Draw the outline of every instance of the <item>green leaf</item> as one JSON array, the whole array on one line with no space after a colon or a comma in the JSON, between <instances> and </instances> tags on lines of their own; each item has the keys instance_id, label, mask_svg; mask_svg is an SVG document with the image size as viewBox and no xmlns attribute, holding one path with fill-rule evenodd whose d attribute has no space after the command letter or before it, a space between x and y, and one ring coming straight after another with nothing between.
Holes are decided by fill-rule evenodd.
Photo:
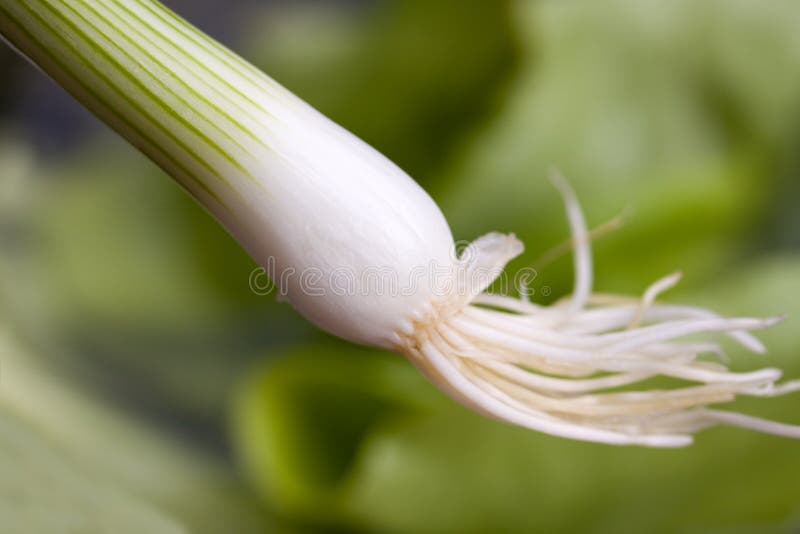
<instances>
[{"instance_id":1,"label":"green leaf","mask_svg":"<svg viewBox=\"0 0 800 534\"><path fill-rule=\"evenodd\" d=\"M533 262L548 249L567 238L567 228L558 196L545 177L554 165L572 182L584 204L591 225L597 225L628 209L626 226L597 243L598 287L606 291L639 291L654 279L679 268L699 280L717 275L752 237L756 221L768 211L779 167L788 153L787 139L798 139L795 119L800 100L792 89L800 78L800 62L796 61L797 39L791 22L800 16L797 2L776 2L768 7L746 2L612 2L517 2L513 12L522 45L522 63L497 114L463 145L434 192L458 239L470 239L492 230L515 232L526 244L529 252L511 268ZM542 271L536 287L550 286L555 296L569 289L569 264L564 260ZM776 62L759 59L776 56ZM747 85L737 82L747 76Z\"/></svg>"},{"instance_id":2,"label":"green leaf","mask_svg":"<svg viewBox=\"0 0 800 534\"><path fill-rule=\"evenodd\" d=\"M273 77L326 114L377 148L423 183L430 180L455 142L469 129L493 111L499 92L515 66L517 46L509 2L505 0L488 3L474 0L405 1L380 3L366 10L349 10L341 7L297 6L290 4L265 9L264 16L251 16L249 57Z\"/></svg>"},{"instance_id":3,"label":"green leaf","mask_svg":"<svg viewBox=\"0 0 800 534\"><path fill-rule=\"evenodd\" d=\"M85 466L64 454L50 443L35 429L20 421L4 407L0 407L0 514L4 531L37 534L68 532L81 532L89 534L114 533L133 533L173 534L187 532L183 524L173 516L165 513L150 503L102 478L86 472Z\"/></svg>"},{"instance_id":4,"label":"green leaf","mask_svg":"<svg viewBox=\"0 0 800 534\"><path fill-rule=\"evenodd\" d=\"M75 383L56 374L6 330L0 331L0 351L3 355L3 381L0 393L0 514L4 531L42 533L70 532L103 533L152 532L156 534L179 532L215 533L228 529L240 533L261 532L269 526L269 522L231 472L214 457L169 438L106 403L100 398L79 391Z\"/></svg>"},{"instance_id":5,"label":"green leaf","mask_svg":"<svg viewBox=\"0 0 800 534\"><path fill-rule=\"evenodd\" d=\"M243 462L253 482L263 495L268 506L284 514L322 523L331 523L332 516L348 522L348 514L330 505L339 502L349 484L354 466L361 460L361 444L378 428L414 415L441 399L403 359L379 351L355 347L331 340L327 343L288 351L279 359L253 371L237 396L233 420L233 429Z\"/></svg>"}]
</instances>

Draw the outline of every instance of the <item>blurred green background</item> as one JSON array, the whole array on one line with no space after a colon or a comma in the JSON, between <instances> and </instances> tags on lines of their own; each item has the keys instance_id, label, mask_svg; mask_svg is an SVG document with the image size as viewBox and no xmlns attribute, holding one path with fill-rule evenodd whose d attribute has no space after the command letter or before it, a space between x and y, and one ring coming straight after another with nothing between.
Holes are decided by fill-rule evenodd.
<instances>
[{"instance_id":1,"label":"blurred green background","mask_svg":"<svg viewBox=\"0 0 800 534\"><path fill-rule=\"evenodd\" d=\"M800 443L726 428L708 430L687 450L650 450L571 442L501 425L474 415L445 398L397 356L351 346L320 333L272 295L256 295L248 284L255 265L219 227L170 180L7 48L0 48L0 285L0 530L13 533L320 532L662 532L765 533L800 531ZM652 280L681 268L685 282L666 299L704 305L729 314L792 314L788 321L762 334L771 351L765 358L732 350L734 370L774 365L800 377L800 64L800 3L792 0L711 0L567 2L522 0L260 1L166 2L246 57L286 86L399 163L436 198L458 239L472 239L490 230L514 231L528 248L510 269L528 265L568 235L558 196L545 179L550 166L560 167L579 193L592 226L625 212L625 226L595 243L598 290L640 293ZM543 268L533 284L544 302L569 292L572 272L567 256ZM736 402L736 409L798 424L800 397Z\"/></svg>"}]
</instances>

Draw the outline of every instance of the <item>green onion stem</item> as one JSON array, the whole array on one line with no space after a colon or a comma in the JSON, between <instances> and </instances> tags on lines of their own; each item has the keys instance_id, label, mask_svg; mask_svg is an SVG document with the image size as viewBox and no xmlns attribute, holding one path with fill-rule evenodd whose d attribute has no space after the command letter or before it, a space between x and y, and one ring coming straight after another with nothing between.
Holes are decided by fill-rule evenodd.
<instances>
[{"instance_id":1,"label":"green onion stem","mask_svg":"<svg viewBox=\"0 0 800 534\"><path fill-rule=\"evenodd\" d=\"M221 199L229 195L231 178L250 178L257 164L257 152L267 147L263 141L274 118L267 109L270 95L280 96L283 91L274 81L157 2L150 0L0 0L0 32L7 41L118 132L152 159L206 205L225 207Z\"/></svg>"}]
</instances>

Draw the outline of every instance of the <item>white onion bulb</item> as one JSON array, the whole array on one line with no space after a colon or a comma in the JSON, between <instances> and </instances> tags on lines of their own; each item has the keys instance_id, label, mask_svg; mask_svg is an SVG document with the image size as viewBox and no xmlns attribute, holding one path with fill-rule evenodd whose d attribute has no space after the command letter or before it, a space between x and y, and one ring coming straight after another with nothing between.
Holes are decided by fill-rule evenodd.
<instances>
[{"instance_id":1,"label":"white onion bulb","mask_svg":"<svg viewBox=\"0 0 800 534\"><path fill-rule=\"evenodd\" d=\"M593 296L589 234L574 193L562 179L554 180L565 198L575 253L575 293L547 308L514 297L486 294L486 288L524 247L513 235L489 234L477 240L458 258L448 224L433 200L402 170L250 65L153 1L105 2L101 0L0 0L0 31L4 38L171 174L214 215L279 284L288 299L307 319L335 336L401 353L452 398L489 417L557 436L597 442L665 447L687 445L693 432L722 423L800 439L800 428L707 407L742 396L773 396L800 389L800 381L777 384L782 372L771 368L745 373L731 373L724 365L698 359L701 355L723 353L717 343L680 341L687 335L723 332L748 349L761 353L765 348L748 331L766 328L781 319L723 318L704 309L656 303L657 294L677 282L675 275L656 282L641 298ZM696 383L672 390L614 391L660 375Z\"/></svg>"}]
</instances>

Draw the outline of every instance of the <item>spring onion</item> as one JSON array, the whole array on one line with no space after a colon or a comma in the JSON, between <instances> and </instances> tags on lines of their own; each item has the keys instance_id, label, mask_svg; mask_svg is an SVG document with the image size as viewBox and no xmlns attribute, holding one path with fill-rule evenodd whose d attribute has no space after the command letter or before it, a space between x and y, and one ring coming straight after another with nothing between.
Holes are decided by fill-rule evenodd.
<instances>
[{"instance_id":1,"label":"spring onion","mask_svg":"<svg viewBox=\"0 0 800 534\"><path fill-rule=\"evenodd\" d=\"M764 346L748 332L772 326L782 318L725 318L704 309L655 302L658 295L678 282L677 274L657 281L639 297L593 294L590 236L575 194L562 178L553 177L565 202L574 247L575 287L571 296L546 307L486 290L524 248L516 236L490 232L456 255L453 237L445 217L427 193L396 165L255 68L153 0L0 0L0 32L5 40L170 174L229 231L280 287L287 300L309 320L337 337L401 353L449 396L488 417L557 436L604 443L668 447L688 445L694 432L720 423L800 439L800 428L707 407L742 396L773 396L800 389L800 381L777 384L782 372L772 368L740 373L701 356L724 354L717 342L685 341L684 336L722 332L751 351L764 352ZM696 384L665 390L618 390L660 375Z\"/></svg>"}]
</instances>

